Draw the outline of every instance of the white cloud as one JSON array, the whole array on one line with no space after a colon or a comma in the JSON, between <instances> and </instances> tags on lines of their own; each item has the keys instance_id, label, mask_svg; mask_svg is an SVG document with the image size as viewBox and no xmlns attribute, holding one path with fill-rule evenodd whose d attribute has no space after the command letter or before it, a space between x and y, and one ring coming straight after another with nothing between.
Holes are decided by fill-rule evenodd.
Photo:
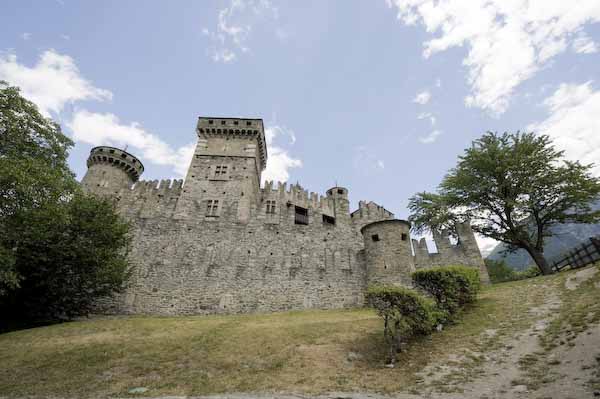
<instances>
[{"instance_id":1,"label":"white cloud","mask_svg":"<svg viewBox=\"0 0 600 399\"><path fill-rule=\"evenodd\" d=\"M273 5L270 0L230 0L228 5L219 11L216 28L213 31L206 28L202 28L202 33L210 38L212 45L210 51L211 58L216 62L231 63L237 60L239 55L250 51L248 40L255 26L263 25L268 20L278 20L278 10ZM279 28L276 31L276 36L281 39L286 33Z\"/></svg>"},{"instance_id":2,"label":"white cloud","mask_svg":"<svg viewBox=\"0 0 600 399\"><path fill-rule=\"evenodd\" d=\"M429 91L425 90L425 91L418 93L413 100L413 102L423 105L427 104L430 100L431 98L431 94Z\"/></svg>"},{"instance_id":3,"label":"white cloud","mask_svg":"<svg viewBox=\"0 0 600 399\"><path fill-rule=\"evenodd\" d=\"M28 32L25 32L21 34L21 38L26 41L30 39L32 35L32 34Z\"/></svg>"},{"instance_id":4,"label":"white cloud","mask_svg":"<svg viewBox=\"0 0 600 399\"><path fill-rule=\"evenodd\" d=\"M573 41L572 46L573 50L577 53L585 54L589 54L598 52L599 48L598 44L597 44L588 36L582 33Z\"/></svg>"},{"instance_id":5,"label":"white cloud","mask_svg":"<svg viewBox=\"0 0 600 399\"><path fill-rule=\"evenodd\" d=\"M171 166L178 175L185 176L195 149L195 143L190 143L175 150L157 136L147 131L138 123L122 124L118 117L110 113L95 113L81 110L75 112L71 121L66 124L72 131L75 140L94 145L109 145L122 148L126 145L135 148L132 152L139 156L143 161L161 165Z\"/></svg>"},{"instance_id":6,"label":"white cloud","mask_svg":"<svg viewBox=\"0 0 600 399\"><path fill-rule=\"evenodd\" d=\"M70 36L65 34L61 34L60 37L64 40L70 40L71 38Z\"/></svg>"},{"instance_id":7,"label":"white cloud","mask_svg":"<svg viewBox=\"0 0 600 399\"><path fill-rule=\"evenodd\" d=\"M530 78L552 58L566 49L576 33L581 32L585 24L600 21L600 2L596 0L579 0L576 5L563 0L387 0L389 6L397 9L399 19L408 25L423 24L427 32L436 36L424 43L424 57L455 47L468 46L468 54L462 62L469 70L468 81L471 86L471 94L464 99L467 106L485 109L496 115L503 113L507 108L512 94L520 83Z\"/></svg>"},{"instance_id":8,"label":"white cloud","mask_svg":"<svg viewBox=\"0 0 600 399\"><path fill-rule=\"evenodd\" d=\"M302 166L302 161L291 156L288 149L283 148L282 144L276 145L275 140L279 141L285 137L289 140L288 145L293 145L296 140L293 130L277 124L273 124L265 128L265 136L268 156L266 168L262 175L262 181L273 181L286 182L289 178L289 169L296 168Z\"/></svg>"},{"instance_id":9,"label":"white cloud","mask_svg":"<svg viewBox=\"0 0 600 399\"><path fill-rule=\"evenodd\" d=\"M49 116L51 112L60 113L66 104L72 104L77 101L88 100L109 100L113 97L110 91L97 88L90 82L82 77L73 59L66 55L59 54L53 50L48 50L42 53L39 60L35 66L31 68L17 62L16 54L0 55L0 80L7 80L9 84L19 86L22 91L23 96L34 102L45 116Z\"/></svg>"},{"instance_id":10,"label":"white cloud","mask_svg":"<svg viewBox=\"0 0 600 399\"><path fill-rule=\"evenodd\" d=\"M380 172L385 169L385 164L383 160L379 158L375 152L371 149L366 146L358 146L354 148L353 165L355 169L365 176L369 176Z\"/></svg>"},{"instance_id":11,"label":"white cloud","mask_svg":"<svg viewBox=\"0 0 600 399\"><path fill-rule=\"evenodd\" d=\"M482 257L487 257L499 243L499 241L494 240L494 239L482 236L478 234L475 234L476 241L480 250Z\"/></svg>"},{"instance_id":12,"label":"white cloud","mask_svg":"<svg viewBox=\"0 0 600 399\"><path fill-rule=\"evenodd\" d=\"M572 160L577 160L585 164L595 163L594 174L600 177L600 117L600 91L592 89L592 81L581 84L561 84L557 90L549 97L545 99L543 104L548 110L550 115L546 120L530 125L528 129L541 134L547 134L552 138L556 147L565 151L565 156Z\"/></svg>"},{"instance_id":13,"label":"white cloud","mask_svg":"<svg viewBox=\"0 0 600 399\"><path fill-rule=\"evenodd\" d=\"M428 119L433 127L434 126L436 125L436 117L432 114L428 112L423 112L423 113L418 114L417 119L421 120L426 119Z\"/></svg>"},{"instance_id":14,"label":"white cloud","mask_svg":"<svg viewBox=\"0 0 600 399\"><path fill-rule=\"evenodd\" d=\"M419 138L418 140L423 144L430 144L435 142L442 133L440 130L434 130L425 136Z\"/></svg>"}]
</instances>

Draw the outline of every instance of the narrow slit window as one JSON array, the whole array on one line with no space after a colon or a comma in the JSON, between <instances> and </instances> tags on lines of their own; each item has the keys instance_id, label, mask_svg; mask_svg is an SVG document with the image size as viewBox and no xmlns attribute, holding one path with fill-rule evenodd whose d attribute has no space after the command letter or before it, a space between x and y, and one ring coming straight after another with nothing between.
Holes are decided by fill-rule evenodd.
<instances>
[{"instance_id":1,"label":"narrow slit window","mask_svg":"<svg viewBox=\"0 0 600 399\"><path fill-rule=\"evenodd\" d=\"M218 216L219 202L218 200L209 200L208 199L207 204L206 216Z\"/></svg>"},{"instance_id":2,"label":"narrow slit window","mask_svg":"<svg viewBox=\"0 0 600 399\"><path fill-rule=\"evenodd\" d=\"M272 200L267 200L266 203L266 213L269 214L275 214L276 212L276 201Z\"/></svg>"},{"instance_id":3,"label":"narrow slit window","mask_svg":"<svg viewBox=\"0 0 600 399\"><path fill-rule=\"evenodd\" d=\"M215 178L221 178L226 177L228 169L228 166L226 165L217 165L215 168L215 172L214 174Z\"/></svg>"},{"instance_id":4,"label":"narrow slit window","mask_svg":"<svg viewBox=\"0 0 600 399\"><path fill-rule=\"evenodd\" d=\"M401 239L402 241L406 241L408 237L406 233L402 233L401 235Z\"/></svg>"}]
</instances>

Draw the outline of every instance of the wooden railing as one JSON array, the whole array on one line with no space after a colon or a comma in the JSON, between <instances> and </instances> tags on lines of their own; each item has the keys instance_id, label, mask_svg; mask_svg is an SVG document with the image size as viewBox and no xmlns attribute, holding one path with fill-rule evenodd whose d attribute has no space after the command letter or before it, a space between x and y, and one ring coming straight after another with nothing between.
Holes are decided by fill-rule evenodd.
<instances>
[{"instance_id":1,"label":"wooden railing","mask_svg":"<svg viewBox=\"0 0 600 399\"><path fill-rule=\"evenodd\" d=\"M570 266L571 269L580 268L596 262L600 261L600 236L596 237L592 237L586 242L576 247L562 256L558 260L554 261L552 266L555 271L559 271Z\"/></svg>"}]
</instances>

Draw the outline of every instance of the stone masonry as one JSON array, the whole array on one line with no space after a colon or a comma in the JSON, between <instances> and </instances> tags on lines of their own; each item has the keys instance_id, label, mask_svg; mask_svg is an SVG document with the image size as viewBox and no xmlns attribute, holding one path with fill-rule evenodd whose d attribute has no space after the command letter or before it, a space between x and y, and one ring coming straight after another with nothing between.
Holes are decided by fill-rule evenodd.
<instances>
[{"instance_id":1,"label":"stone masonry","mask_svg":"<svg viewBox=\"0 0 600 399\"><path fill-rule=\"evenodd\" d=\"M361 201L357 210L350 214L347 188L333 186L324 196L308 192L298 185L268 182L261 189L260 180L268 158L263 123L260 119L200 117L197 125L198 143L185 180L137 181L144 170L141 161L127 151L105 146L93 148L87 162L88 170L81 184L89 192L114 198L121 213L133 225L133 244L130 253L134 274L124 294L103 304L107 312L130 314L200 314L265 312L314 308L340 308L362 306L368 284L381 283L410 285L410 273L416 269L453 264L461 264L479 268L485 281L487 274L470 225L458 225L459 243L452 245L446 232L434 235L438 253L429 253L425 241L410 240L409 222L394 219L393 214L375 203Z\"/></svg>"}]
</instances>

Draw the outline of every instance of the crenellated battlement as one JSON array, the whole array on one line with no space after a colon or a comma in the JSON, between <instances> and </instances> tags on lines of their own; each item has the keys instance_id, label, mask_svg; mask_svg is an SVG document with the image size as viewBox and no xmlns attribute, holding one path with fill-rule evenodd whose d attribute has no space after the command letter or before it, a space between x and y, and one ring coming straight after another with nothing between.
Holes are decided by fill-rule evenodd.
<instances>
[{"instance_id":1,"label":"crenellated battlement","mask_svg":"<svg viewBox=\"0 0 600 399\"><path fill-rule=\"evenodd\" d=\"M260 171L265 169L268 155L264 131L264 127L262 119L237 118L213 117L199 117L196 130L200 140L205 142L199 143L202 147L206 147L206 139L210 137L221 137L257 140L259 153L260 165ZM246 149L247 154L252 156L256 146L251 143Z\"/></svg>"},{"instance_id":2,"label":"crenellated battlement","mask_svg":"<svg viewBox=\"0 0 600 399\"><path fill-rule=\"evenodd\" d=\"M434 231L432 233L437 252L429 251L425 237L418 240L412 240L416 269L448 265L466 265L479 268L481 276L483 281L488 281L487 271L484 264L473 232L469 222L456 223L455 229L456 237L448 230Z\"/></svg>"},{"instance_id":3,"label":"crenellated battlement","mask_svg":"<svg viewBox=\"0 0 600 399\"><path fill-rule=\"evenodd\" d=\"M120 168L130 176L133 182L137 181L144 170L143 164L135 157L131 154L123 150L114 147L104 146L93 147L88 158L87 163L88 168L95 164L107 164L117 168Z\"/></svg>"},{"instance_id":4,"label":"crenellated battlement","mask_svg":"<svg viewBox=\"0 0 600 399\"><path fill-rule=\"evenodd\" d=\"M372 201L359 201L359 208L350 214L351 218L351 221L356 228L360 230L364 226L370 223L383 220L389 220L394 219L394 214L383 207L379 205Z\"/></svg>"},{"instance_id":5,"label":"crenellated battlement","mask_svg":"<svg viewBox=\"0 0 600 399\"><path fill-rule=\"evenodd\" d=\"M162 217L171 217L182 191L184 181L182 179L176 180L167 179L163 180L139 181L129 189L121 191L119 207L126 216L131 219L139 218Z\"/></svg>"},{"instance_id":6,"label":"crenellated battlement","mask_svg":"<svg viewBox=\"0 0 600 399\"><path fill-rule=\"evenodd\" d=\"M286 182L280 182L266 181L263 188L260 190L264 199L276 199L280 201L284 204L288 203L316 211L320 213L331 214L333 213L333 199L315 192L310 192L298 184L293 184L288 186Z\"/></svg>"},{"instance_id":7,"label":"crenellated battlement","mask_svg":"<svg viewBox=\"0 0 600 399\"><path fill-rule=\"evenodd\" d=\"M130 258L136 269L124 294L113 301L116 313L173 315L182 314L242 313L314 308L326 309L363 306L367 287L375 283L411 286L411 273L418 268L460 264L483 268L483 262L469 224L457 225L458 243L452 243L447 231L435 232L436 252L429 252L425 239L410 241L410 223L394 219L393 213L372 201L360 201L357 210L350 213L349 189L336 185L322 193L312 192L297 184L267 181L261 189L261 175L267 163L267 150L262 119L199 117L196 128L198 140L185 180L139 180L144 167L136 157L126 151L111 147L95 147L90 153L87 172L81 183L87 192L113 197L121 215L131 222L133 239Z\"/></svg>"},{"instance_id":8,"label":"crenellated battlement","mask_svg":"<svg viewBox=\"0 0 600 399\"><path fill-rule=\"evenodd\" d=\"M184 181L183 179L162 179L164 180L141 181L137 182L131 189L132 192L139 193L143 193L150 192L154 193L163 192L168 192L179 191L182 189Z\"/></svg>"}]
</instances>

